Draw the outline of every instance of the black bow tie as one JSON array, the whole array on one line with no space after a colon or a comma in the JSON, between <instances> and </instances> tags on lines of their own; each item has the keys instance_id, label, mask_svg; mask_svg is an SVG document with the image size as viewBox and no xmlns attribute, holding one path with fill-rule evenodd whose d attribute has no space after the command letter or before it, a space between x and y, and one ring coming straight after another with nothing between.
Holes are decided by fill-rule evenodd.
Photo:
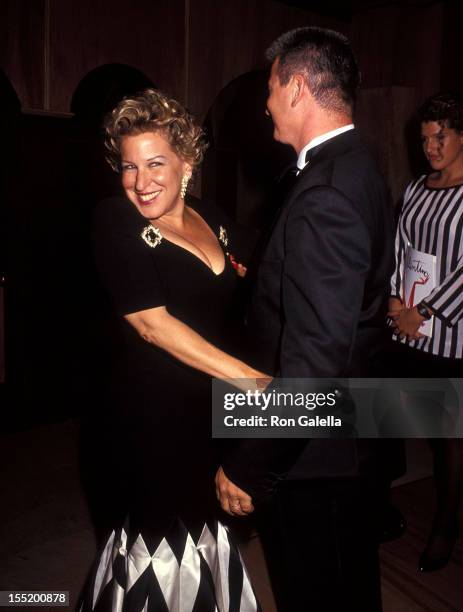
<instances>
[{"instance_id":1,"label":"black bow tie","mask_svg":"<svg viewBox=\"0 0 463 612\"><path fill-rule=\"evenodd\" d=\"M281 196L285 196L295 183L299 170L296 164L294 164L286 168L280 176L278 180L278 190Z\"/></svg>"},{"instance_id":2,"label":"black bow tie","mask_svg":"<svg viewBox=\"0 0 463 612\"><path fill-rule=\"evenodd\" d=\"M317 156L322 149L327 145L332 142L332 139L329 139L329 140L321 142L321 143L311 148L306 152L305 159L305 163L307 164L311 162L315 156Z\"/></svg>"},{"instance_id":3,"label":"black bow tie","mask_svg":"<svg viewBox=\"0 0 463 612\"><path fill-rule=\"evenodd\" d=\"M305 159L305 164L308 164L314 157L323 145L325 143L321 143L321 144L315 146L311 148L306 152Z\"/></svg>"}]
</instances>

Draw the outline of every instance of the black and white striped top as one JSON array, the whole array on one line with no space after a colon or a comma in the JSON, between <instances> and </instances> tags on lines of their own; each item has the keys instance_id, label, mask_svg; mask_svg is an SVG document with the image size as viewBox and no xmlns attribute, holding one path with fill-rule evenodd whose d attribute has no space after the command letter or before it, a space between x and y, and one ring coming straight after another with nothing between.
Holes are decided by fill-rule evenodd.
<instances>
[{"instance_id":1,"label":"black and white striped top","mask_svg":"<svg viewBox=\"0 0 463 612\"><path fill-rule=\"evenodd\" d=\"M463 358L463 185L444 188L430 188L426 186L426 176L424 175L409 184L405 192L403 206L400 216L396 236L395 250L396 254L396 268L391 280L391 295L402 298L402 279L405 252L408 244L416 249L436 256L436 287L423 302L435 312L433 336L408 342L410 346L442 357Z\"/></svg>"}]
</instances>

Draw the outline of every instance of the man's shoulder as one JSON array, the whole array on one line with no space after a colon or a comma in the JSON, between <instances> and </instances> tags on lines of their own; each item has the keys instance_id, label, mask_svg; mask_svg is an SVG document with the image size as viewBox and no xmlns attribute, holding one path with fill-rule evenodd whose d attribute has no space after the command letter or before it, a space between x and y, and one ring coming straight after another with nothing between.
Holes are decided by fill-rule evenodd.
<instances>
[{"instance_id":1,"label":"man's shoulder","mask_svg":"<svg viewBox=\"0 0 463 612\"><path fill-rule=\"evenodd\" d=\"M303 192L313 188L322 187L330 187L346 195L349 199L354 198L358 200L362 196L373 191L381 197L387 198L387 189L385 181L379 170L376 162L370 151L363 143L355 132L349 139L345 139L342 148L338 146L331 146L321 153L320 157L314 160L313 164L302 172L296 188L291 196L296 197Z\"/></svg>"},{"instance_id":2,"label":"man's shoulder","mask_svg":"<svg viewBox=\"0 0 463 612\"><path fill-rule=\"evenodd\" d=\"M342 142L337 142L338 138L329 143L321 150L320 155L313 160L313 164L308 168L307 177L322 174L335 178L339 175L348 174L354 169L367 173L378 171L376 162L371 152L363 142L357 133L353 131L352 134L348 133L345 134Z\"/></svg>"}]
</instances>

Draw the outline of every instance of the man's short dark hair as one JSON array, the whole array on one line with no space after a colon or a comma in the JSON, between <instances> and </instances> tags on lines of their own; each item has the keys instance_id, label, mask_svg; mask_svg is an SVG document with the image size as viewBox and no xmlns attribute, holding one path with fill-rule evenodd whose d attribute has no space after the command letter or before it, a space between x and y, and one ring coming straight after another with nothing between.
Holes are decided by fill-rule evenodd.
<instances>
[{"instance_id":1,"label":"man's short dark hair","mask_svg":"<svg viewBox=\"0 0 463 612\"><path fill-rule=\"evenodd\" d=\"M349 42L345 36L336 31L315 27L303 27L286 32L273 42L266 52L267 59L272 63L278 58L278 76L281 84L286 85L292 76L299 73L304 75L310 91L317 102L324 108L340 112L352 112L355 102L356 92L360 82L360 75L357 63Z\"/></svg>"},{"instance_id":2,"label":"man's short dark hair","mask_svg":"<svg viewBox=\"0 0 463 612\"><path fill-rule=\"evenodd\" d=\"M449 128L462 132L463 130L463 99L461 95L456 92L441 92L426 99L418 111L418 117L420 122L437 122L442 126L446 125Z\"/></svg>"}]
</instances>

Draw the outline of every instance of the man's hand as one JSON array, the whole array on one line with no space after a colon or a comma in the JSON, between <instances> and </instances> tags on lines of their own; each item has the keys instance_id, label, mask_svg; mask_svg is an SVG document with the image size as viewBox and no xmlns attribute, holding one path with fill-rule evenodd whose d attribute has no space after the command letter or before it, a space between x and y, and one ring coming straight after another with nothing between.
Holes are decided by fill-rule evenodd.
<instances>
[{"instance_id":1,"label":"man's hand","mask_svg":"<svg viewBox=\"0 0 463 612\"><path fill-rule=\"evenodd\" d=\"M245 516L254 511L254 507L252 503L252 498L246 493L230 481L225 474L221 466L217 472L215 479L216 489L216 494L223 510L231 515L238 516Z\"/></svg>"}]
</instances>

